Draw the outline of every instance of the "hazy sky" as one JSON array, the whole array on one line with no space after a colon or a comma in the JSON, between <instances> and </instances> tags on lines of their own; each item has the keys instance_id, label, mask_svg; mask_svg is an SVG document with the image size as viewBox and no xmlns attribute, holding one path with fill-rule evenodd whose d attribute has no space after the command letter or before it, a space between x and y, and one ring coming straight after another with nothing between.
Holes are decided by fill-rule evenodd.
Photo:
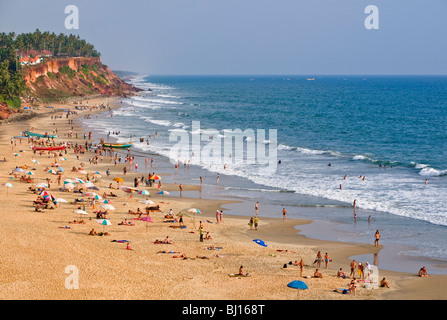
<instances>
[{"instance_id":1,"label":"hazy sky","mask_svg":"<svg viewBox=\"0 0 447 320\"><path fill-rule=\"evenodd\" d=\"M36 29L58 33L76 34L92 43L102 56L102 61L114 70L125 70L151 74L389 74L447 74L447 0L218 0L122 0L118 1L110 0L71 1L59 0L12 1L0 0L0 32L31 32ZM64 23L67 15L64 11L67 5L76 5L79 10L79 29L66 30ZM364 11L368 5L375 5L379 10L379 30L367 30L363 24L368 15Z\"/></svg>"}]
</instances>

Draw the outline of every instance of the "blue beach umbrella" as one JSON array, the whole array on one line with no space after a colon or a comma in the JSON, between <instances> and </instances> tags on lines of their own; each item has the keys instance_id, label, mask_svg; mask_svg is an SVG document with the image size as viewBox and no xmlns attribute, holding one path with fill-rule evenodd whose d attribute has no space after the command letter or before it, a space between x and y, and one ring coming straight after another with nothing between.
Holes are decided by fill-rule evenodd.
<instances>
[{"instance_id":1,"label":"blue beach umbrella","mask_svg":"<svg viewBox=\"0 0 447 320\"><path fill-rule=\"evenodd\" d=\"M59 171L63 173L64 171L64 169L63 168L59 166L58 169Z\"/></svg>"},{"instance_id":2,"label":"blue beach umbrella","mask_svg":"<svg viewBox=\"0 0 447 320\"><path fill-rule=\"evenodd\" d=\"M262 240L258 239L254 239L253 241L258 244L262 246L267 247L267 244Z\"/></svg>"},{"instance_id":3,"label":"blue beach umbrella","mask_svg":"<svg viewBox=\"0 0 447 320\"><path fill-rule=\"evenodd\" d=\"M303 290L308 289L308 286L303 281L297 280L295 280L287 284L288 287L296 289Z\"/></svg>"}]
</instances>

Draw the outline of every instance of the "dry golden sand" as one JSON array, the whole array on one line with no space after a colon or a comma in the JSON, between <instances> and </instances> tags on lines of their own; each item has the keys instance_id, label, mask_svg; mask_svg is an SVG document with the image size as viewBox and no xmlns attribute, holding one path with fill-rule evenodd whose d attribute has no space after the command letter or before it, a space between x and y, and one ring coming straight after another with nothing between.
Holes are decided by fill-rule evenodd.
<instances>
[{"instance_id":1,"label":"dry golden sand","mask_svg":"<svg viewBox=\"0 0 447 320\"><path fill-rule=\"evenodd\" d=\"M15 186L7 190L1 186L0 243L0 299L21 300L37 299L56 300L102 299L197 300L283 300L306 299L378 300L387 299L445 299L446 276L417 277L413 274L381 271L389 280L391 287L372 290L359 287L356 295L343 295L332 290L348 286L349 280L335 277L339 266L349 273L349 256L376 250L372 245L341 243L309 239L299 235L294 227L309 221L260 218L259 231L249 230L247 217L225 215L223 223L214 224L215 210L225 206L226 201L167 196L163 198L156 194L157 188L145 188L152 192L149 198L161 207L161 212L150 213L155 223L135 221L135 226L118 225L121 220L135 218L126 211L146 207L138 201L144 197L134 194L130 200L128 193L106 188L115 176L124 177L124 185L131 186L135 173L122 174L122 164L116 167L110 164L110 158L106 156L101 164L89 166L88 159L93 153L85 153L78 161L70 148L62 165L66 169L63 179L83 176L69 170L74 166L78 168L83 161L88 172L99 171L104 174L108 167L112 172L109 180L105 175L95 184L101 188L98 194L112 191L120 196L111 200L116 209L110 213L111 226L103 227L111 236L88 236L90 230L102 231L103 226L97 224L93 214L83 218L86 225L68 223L80 217L74 213L78 206L70 203L62 203L54 210L35 212L31 202L38 196L26 191L31 184L12 179L8 173L16 167L24 165L35 169L34 181L52 178L50 192L56 197L71 201L80 195L58 191L57 177L42 170L53 162L47 155L34 157L41 163L36 165L31 161L33 154L25 139L13 149L9 138L34 125L36 132L52 132L53 126L48 109L42 109L42 116L26 121L1 125L0 158L6 157L8 161L0 163L0 183L10 182ZM306 265L304 275L311 276L316 268L312 263L318 250L330 253L333 260L328 269L320 268L324 278L300 278L298 267L281 268L286 263L303 258ZM194 207L201 208L202 215L185 217L186 229L171 228L172 223L165 223L163 215L172 209L176 212ZM79 272L79 289L66 289L66 279L73 273L66 273L67 266L75 266ZM64 117L54 121L60 137L56 141L77 141L64 135L71 126ZM213 238L200 243L197 228L199 220L208 220L214 223L204 223L205 230L210 232ZM287 287L288 282L301 279L307 283L309 290L299 292ZM172 258L173 254L157 253L163 250L174 250L196 259ZM229 273L237 273L241 264L251 277L229 277ZM90 105L101 103L113 103L113 99L99 98L89 101ZM153 244L155 239L163 240L167 235L173 240L173 244ZM264 239L270 245L266 248L254 243L253 238ZM73 131L79 133L78 143L84 143L82 128L75 127ZM115 243L114 240L130 240L133 250L126 250L126 243ZM178 190L178 186L163 184L163 190ZM197 190L198 186L185 186L183 190ZM224 248L220 250L206 250L211 245ZM86 210L91 214L93 210L87 203ZM294 252L276 252L277 248ZM17 151L21 157L12 156ZM208 259L197 258L205 255ZM60 228L69 225L70 229Z\"/></svg>"}]
</instances>

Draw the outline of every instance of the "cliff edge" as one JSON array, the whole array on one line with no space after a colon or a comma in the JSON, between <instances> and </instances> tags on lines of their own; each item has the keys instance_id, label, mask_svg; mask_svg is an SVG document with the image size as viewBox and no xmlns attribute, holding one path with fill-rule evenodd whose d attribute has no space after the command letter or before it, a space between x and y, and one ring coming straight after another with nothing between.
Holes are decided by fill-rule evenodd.
<instances>
[{"instance_id":1,"label":"cliff edge","mask_svg":"<svg viewBox=\"0 0 447 320\"><path fill-rule=\"evenodd\" d=\"M117 96L126 96L134 94L141 90L123 81L101 62L99 57L69 57L65 58L51 58L37 65L28 66L23 69L23 78L30 91L30 97L44 100L48 100L69 98L75 96L81 97L94 95Z\"/></svg>"}]
</instances>

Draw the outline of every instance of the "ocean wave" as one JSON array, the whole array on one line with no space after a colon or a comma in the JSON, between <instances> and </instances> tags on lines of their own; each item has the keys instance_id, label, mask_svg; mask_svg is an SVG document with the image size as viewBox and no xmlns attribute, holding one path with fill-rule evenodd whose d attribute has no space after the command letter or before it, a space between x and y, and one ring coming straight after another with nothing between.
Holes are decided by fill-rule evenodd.
<instances>
[{"instance_id":1,"label":"ocean wave","mask_svg":"<svg viewBox=\"0 0 447 320\"><path fill-rule=\"evenodd\" d=\"M296 151L302 154L322 155L338 156L342 156L343 155L339 152L330 150L323 150L313 149L298 147L294 147L282 144L278 144L278 150L292 151Z\"/></svg>"},{"instance_id":2,"label":"ocean wave","mask_svg":"<svg viewBox=\"0 0 447 320\"><path fill-rule=\"evenodd\" d=\"M163 119L157 120L159 119L154 119L151 117L140 117L146 122L150 122L150 123L162 126L171 126L171 122L167 120L161 120Z\"/></svg>"},{"instance_id":3,"label":"ocean wave","mask_svg":"<svg viewBox=\"0 0 447 320\"><path fill-rule=\"evenodd\" d=\"M435 176L446 176L447 174L447 170L439 170L429 167L425 167L421 169L419 173L422 176L432 177Z\"/></svg>"}]
</instances>

